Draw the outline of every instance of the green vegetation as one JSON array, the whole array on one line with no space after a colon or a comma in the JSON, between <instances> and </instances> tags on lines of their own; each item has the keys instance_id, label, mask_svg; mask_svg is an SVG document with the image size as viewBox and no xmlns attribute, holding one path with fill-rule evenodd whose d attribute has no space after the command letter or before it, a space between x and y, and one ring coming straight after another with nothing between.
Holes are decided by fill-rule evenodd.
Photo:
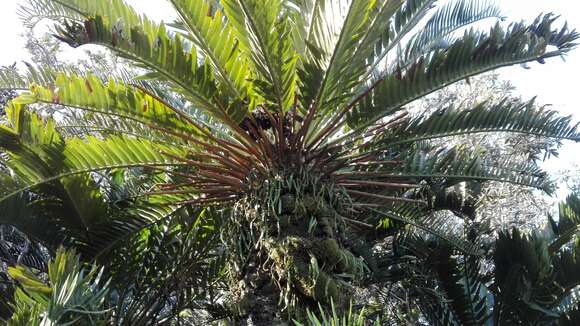
<instances>
[{"instance_id":1,"label":"green vegetation","mask_svg":"<svg viewBox=\"0 0 580 326\"><path fill-rule=\"evenodd\" d=\"M396 285L416 303L414 323L429 322L438 325L574 322L579 307L571 294L577 284L570 271L577 270L575 237L578 211L572 197L554 227L555 240L513 231L502 233L496 243L481 244L485 228L474 222L478 193L483 183L494 181L553 192L553 184L534 159L514 160L451 141L461 135L501 132L580 142L580 131L565 117L531 102L508 97L480 102L467 109L448 107L417 113L406 109L411 103L456 82L497 68L565 56L580 36L566 27L555 27L556 17L545 13L531 23L504 23L499 9L484 1L384 0L364 1L330 0L170 0L179 18L173 24L154 22L119 0L29 0L20 12L30 25L46 18L54 23L55 37L71 46L100 45L128 62L128 73L92 74L73 67L28 66L26 71L0 70L0 88L17 90L20 95L6 104L5 120L1 126L0 222L14 226L31 244L8 271L13 282L0 293L10 304L0 308L9 323L123 325L227 323L245 325L309 324L354 325L388 322L387 307L396 303L376 298ZM471 26L487 18L498 23L481 32ZM480 275L485 258L495 266L487 280ZM445 210L461 218L458 233Z\"/></svg>"}]
</instances>

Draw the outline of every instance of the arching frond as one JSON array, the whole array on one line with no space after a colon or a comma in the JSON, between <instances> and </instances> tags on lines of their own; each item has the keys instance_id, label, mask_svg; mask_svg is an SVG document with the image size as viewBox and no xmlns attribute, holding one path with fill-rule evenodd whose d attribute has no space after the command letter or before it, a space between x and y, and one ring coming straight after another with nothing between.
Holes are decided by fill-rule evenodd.
<instances>
[{"instance_id":1,"label":"arching frond","mask_svg":"<svg viewBox=\"0 0 580 326\"><path fill-rule=\"evenodd\" d=\"M500 181L538 188L548 192L554 190L551 182L536 164L530 162L523 164L515 162L511 159L507 158L496 163L491 162L483 155L472 153L462 148L453 148L453 149L434 151L436 152L413 151L402 161L403 165L394 175L403 178L431 179L442 178L446 179L449 184L453 184L464 181Z\"/></svg>"},{"instance_id":2,"label":"arching frond","mask_svg":"<svg viewBox=\"0 0 580 326\"><path fill-rule=\"evenodd\" d=\"M387 55L400 44L421 21L434 6L437 0L408 0L410 1L400 2L401 6L398 9L393 18L389 23L387 38L382 40L375 45L375 52L372 58L371 66L366 75L376 74L380 69L380 65L385 63ZM364 93L364 85L360 85L358 93Z\"/></svg>"},{"instance_id":3,"label":"arching frond","mask_svg":"<svg viewBox=\"0 0 580 326\"><path fill-rule=\"evenodd\" d=\"M392 146L426 140L468 134L492 132L499 132L522 133L538 136L572 140L576 141L580 140L580 133L576 126L571 125L571 117L564 117L558 116L557 112L536 107L534 100L524 103L505 99L497 103L482 103L471 109L457 109L453 108L441 109L434 114L426 117L418 117L399 130L389 131L384 137L379 137L378 143L387 143Z\"/></svg>"},{"instance_id":4,"label":"arching frond","mask_svg":"<svg viewBox=\"0 0 580 326\"><path fill-rule=\"evenodd\" d=\"M167 130L188 135L198 135L202 132L199 127L195 125L186 113L172 107L157 97L139 88L111 80L106 84L94 76L80 77L82 76L58 74L51 88L33 84L30 89L30 93L23 93L15 102L28 104L35 103L43 103L61 105L89 112L93 112L110 115L114 117L131 121L160 130Z\"/></svg>"},{"instance_id":5,"label":"arching frond","mask_svg":"<svg viewBox=\"0 0 580 326\"><path fill-rule=\"evenodd\" d=\"M344 104L358 84L361 77L367 70L367 60L372 54L375 44L382 39L392 16L400 5L400 1L351 1L350 6L346 15L339 37L328 62L319 67L324 73L319 86L317 85L313 88L318 89L318 95L314 100L320 112L326 112Z\"/></svg>"},{"instance_id":6,"label":"arching frond","mask_svg":"<svg viewBox=\"0 0 580 326\"><path fill-rule=\"evenodd\" d=\"M27 90L30 84L35 83L46 85L51 85L54 81L54 72L50 69L40 67L36 67L30 64L27 64L27 68L24 73L15 65L0 68L0 89Z\"/></svg>"},{"instance_id":7,"label":"arching frond","mask_svg":"<svg viewBox=\"0 0 580 326\"><path fill-rule=\"evenodd\" d=\"M30 27L34 27L37 23L43 19L59 20L62 19L72 19L78 22L83 22L86 18L97 15L105 17L113 24L121 22L128 31L141 24L139 15L129 6L124 1L120 0L90 1L92 0L28 0L26 4L20 7L19 12L21 19Z\"/></svg>"},{"instance_id":8,"label":"arching frond","mask_svg":"<svg viewBox=\"0 0 580 326\"><path fill-rule=\"evenodd\" d=\"M221 87L225 93L235 98L242 96L246 96L248 92L248 81L249 75L248 58L244 57L245 53L240 50L238 42L235 38L235 34L223 13L222 10L214 10L212 3L206 0L199 1L193 0L172 0L171 2L181 17L186 32L184 35L189 36L198 49L204 54L205 60L211 62Z\"/></svg>"},{"instance_id":9,"label":"arching frond","mask_svg":"<svg viewBox=\"0 0 580 326\"><path fill-rule=\"evenodd\" d=\"M382 222L389 224L391 219L392 220L408 224L434 236L446 242L457 250L469 255L481 255L482 253L478 243L473 243L466 240L455 234L449 228L449 224L445 222L445 218L434 214L427 213L423 210L419 209L414 205L403 204L388 211L381 209L370 208L369 210L376 214L383 217Z\"/></svg>"},{"instance_id":10,"label":"arching frond","mask_svg":"<svg viewBox=\"0 0 580 326\"><path fill-rule=\"evenodd\" d=\"M558 223L556 224L550 216L550 223L552 227L552 230L557 237L550 243L549 248L551 252L556 252L566 245L580 233L580 199L577 194L572 194L567 197L565 201L560 203L558 207L559 209L559 214Z\"/></svg>"},{"instance_id":11,"label":"arching frond","mask_svg":"<svg viewBox=\"0 0 580 326\"><path fill-rule=\"evenodd\" d=\"M486 0L466 1L468 0L460 0L458 1L452 1L437 9L425 24L425 26L409 41L404 50L405 58L400 58L398 62L407 62L414 61L412 59L438 48L445 48L447 40L453 37L453 33L476 22L490 18L503 19L500 9L495 5Z\"/></svg>"},{"instance_id":12,"label":"arching frond","mask_svg":"<svg viewBox=\"0 0 580 326\"><path fill-rule=\"evenodd\" d=\"M297 72L296 68L298 56L294 49L291 33L291 27L285 19L281 19L282 14L282 1L278 0L259 1L255 0L227 0L223 2L226 14L234 32L241 44L242 51L247 52L247 56L251 58L258 75L253 76L256 91L269 102L277 107L278 112L287 112L293 104L297 91Z\"/></svg>"},{"instance_id":13,"label":"arching frond","mask_svg":"<svg viewBox=\"0 0 580 326\"><path fill-rule=\"evenodd\" d=\"M0 192L0 201L5 200L22 192L63 178L95 171L119 168L140 167L165 167L182 165L166 154L171 154L175 157L184 157L184 152L179 149L152 143L148 141L120 136L112 137L103 140L93 137L85 139L69 139L65 141L59 138L50 120L46 122L27 112L19 105L14 104L10 109L8 114L11 118L12 129L3 125L0 130L0 147L12 157L6 163L15 175L3 175L3 182L4 186Z\"/></svg>"},{"instance_id":14,"label":"arching frond","mask_svg":"<svg viewBox=\"0 0 580 326\"><path fill-rule=\"evenodd\" d=\"M303 56L303 60L321 69L327 66L340 34L340 31L348 11L350 2L347 0L291 0L289 6L290 16L296 23L296 29L294 35L296 47L299 53Z\"/></svg>"},{"instance_id":15,"label":"arching frond","mask_svg":"<svg viewBox=\"0 0 580 326\"><path fill-rule=\"evenodd\" d=\"M505 66L533 61L543 61L544 59L564 54L574 47L577 36L576 31L568 31L566 27L556 31L552 31L551 26L555 19L550 15L541 16L532 24L528 26L522 23L513 24L506 31L498 24L488 33L478 33L471 30L445 50L435 52L412 63L407 67L400 67L370 90L370 95L355 105L349 115L349 124L355 127L366 126L389 114L395 109L405 105L418 98L462 79L494 69Z\"/></svg>"},{"instance_id":16,"label":"arching frond","mask_svg":"<svg viewBox=\"0 0 580 326\"><path fill-rule=\"evenodd\" d=\"M166 81L179 90L193 103L219 119L229 121L233 117L237 120L241 120L246 113L239 107L231 108L227 98L220 98L213 75L213 70L209 63L199 63L196 49L188 49L188 46L179 35L171 36L163 24L157 24L144 17L139 16L133 9L120 0L110 0L103 2L96 2L80 0L70 3L57 1L33 2L39 6L45 4L53 7L66 17L74 19L56 27L60 39L75 47L85 44L96 44L105 46L121 56L129 59L148 70L155 71L145 76ZM79 15L83 17L80 22L78 18Z\"/></svg>"},{"instance_id":17,"label":"arching frond","mask_svg":"<svg viewBox=\"0 0 580 326\"><path fill-rule=\"evenodd\" d=\"M219 110L220 106L225 108L225 104L216 102L216 86L211 71L211 67L206 64L199 64L197 54L194 50L189 51L183 50L186 46L180 36L170 37L163 25L158 26L148 21L142 21L143 28L134 27L129 34L125 34L114 25L110 24L100 16L88 19L84 26L77 24L67 24L59 28L59 37L64 41L75 47L90 43L106 46L120 55L136 62L145 68L156 71L146 77L156 78L170 82L173 86L181 91L190 101L210 114L220 118L225 118ZM172 60L165 60L172 57Z\"/></svg>"}]
</instances>

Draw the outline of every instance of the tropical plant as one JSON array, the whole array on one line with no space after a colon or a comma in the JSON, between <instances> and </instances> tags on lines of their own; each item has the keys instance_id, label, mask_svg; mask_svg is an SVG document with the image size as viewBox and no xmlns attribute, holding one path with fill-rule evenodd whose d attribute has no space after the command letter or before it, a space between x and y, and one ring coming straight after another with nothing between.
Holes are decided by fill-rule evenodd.
<instances>
[{"instance_id":1,"label":"tropical plant","mask_svg":"<svg viewBox=\"0 0 580 326\"><path fill-rule=\"evenodd\" d=\"M47 283L42 276L26 268L19 266L8 269L11 276L19 281L20 285L15 294L14 313L6 325L13 326L34 326L71 325L75 324L92 325L105 325L104 315L108 312L103 308L108 286L101 279L102 271L93 266L89 269L83 268L75 251L65 251L61 248L57 252L54 260L48 264Z\"/></svg>"},{"instance_id":2,"label":"tropical plant","mask_svg":"<svg viewBox=\"0 0 580 326\"><path fill-rule=\"evenodd\" d=\"M517 229L502 231L496 241L481 243L488 253L482 256L467 256L436 239L426 236L409 235L399 239L396 243L398 257L406 257L402 259L394 258L396 269L407 276L400 276L412 297L412 302L421 308L424 317L433 325L575 325L580 323L577 312L580 307L578 296L580 281L580 244L578 240L580 223L580 194L573 194L559 205L559 222L549 217L552 232L534 232L524 235ZM486 232L484 227L472 227L473 236Z\"/></svg>"},{"instance_id":3,"label":"tropical plant","mask_svg":"<svg viewBox=\"0 0 580 326\"><path fill-rule=\"evenodd\" d=\"M224 0L220 1L170 0L180 18L171 25L150 21L120 0L30 0L21 12L30 24L45 18L55 21L55 36L74 47L90 44L102 45L146 71L142 76L112 76L108 79L70 70L63 72L32 66L22 75L0 74L2 85L23 91L7 106L8 121L0 128L0 146L7 156L4 162L8 170L0 182L0 204L10 203L24 194L45 194L32 207L50 206L65 210L35 224L27 217L12 221L25 232L50 244L75 247L85 259L104 263L113 283L120 278L119 296L108 300L121 302L116 322L144 324L171 320L201 307L235 321L269 324L286 319L305 320L308 313L333 302L340 312L348 305L357 286L367 286L380 280L385 236L415 227L438 237L464 253L480 255L479 247L447 231L444 222L431 212L439 210L464 211L466 200L453 188L464 182L500 181L551 190L550 182L534 163L516 164L509 160L491 160L483 154L432 140L463 134L486 132L512 132L579 141L580 135L568 118L526 102L507 99L479 103L470 110L440 110L431 115L410 118L404 107L411 102L455 82L496 68L566 55L579 35L565 27L553 28L554 15L540 15L533 23L496 24L485 33L467 27L482 20L503 18L497 8L484 1L452 1L437 7L434 0L386 1L282 0ZM115 206L107 194L130 173L141 174L143 181ZM39 105L55 105L63 109L52 118L34 112ZM206 304L198 303L213 286L222 298ZM153 284L158 257L168 278ZM122 305L136 296L144 299L134 309ZM143 286L156 286L151 298L138 284L144 276Z\"/></svg>"},{"instance_id":4,"label":"tropical plant","mask_svg":"<svg viewBox=\"0 0 580 326\"><path fill-rule=\"evenodd\" d=\"M376 326L380 325L380 319L375 319L372 323L367 320L364 313L364 309L357 314L353 313L352 305L346 313L337 313L333 305L331 303L331 314L327 313L325 309L321 307L319 312L320 318L316 314L309 311L307 313L308 319L307 325L314 326L358 326L371 325ZM296 326L302 326L303 324L296 322L295 323Z\"/></svg>"},{"instance_id":5,"label":"tropical plant","mask_svg":"<svg viewBox=\"0 0 580 326\"><path fill-rule=\"evenodd\" d=\"M487 182L476 189L477 207L476 216L470 217L478 221L490 222L490 227L500 230L504 228L517 228L521 230L532 230L540 228L546 225L547 221L544 217L551 209L553 202L545 193L539 192L532 188L501 182ZM518 133L488 133L461 135L438 140L442 143L447 142L453 142L455 146L462 146L475 151L480 150L485 152L488 159L501 161L508 157L513 161L520 164L531 161L539 162L539 164L549 164L548 160L557 155L562 143L557 139ZM442 108L454 108L458 110L468 110L482 101L491 100L500 100L506 97L518 97L517 89L508 81L501 78L497 72L490 72L454 84L417 101L410 106L412 114L423 114L436 111ZM554 183L561 187L563 180L559 179Z\"/></svg>"}]
</instances>

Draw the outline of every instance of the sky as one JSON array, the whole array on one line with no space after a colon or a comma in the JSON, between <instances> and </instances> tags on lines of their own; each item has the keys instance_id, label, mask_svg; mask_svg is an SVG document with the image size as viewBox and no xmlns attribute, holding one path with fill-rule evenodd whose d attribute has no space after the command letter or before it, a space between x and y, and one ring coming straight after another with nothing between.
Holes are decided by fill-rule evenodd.
<instances>
[{"instance_id":1,"label":"sky","mask_svg":"<svg viewBox=\"0 0 580 326\"><path fill-rule=\"evenodd\" d=\"M558 110L567 115L574 115L576 120L580 120L580 111L578 107L578 96L580 81L580 48L568 55L565 62L558 58L551 59L544 65L533 63L529 65L531 69L524 69L520 66L504 68L499 70L501 76L512 83L517 88L517 92L525 98L538 97L538 102L542 104L551 104L552 108ZM580 29L580 11L576 0L496 0L503 12L509 21L532 20L541 13L552 12L562 16L562 21L567 21L570 27ZM4 46L0 51L0 66L9 65L15 62L25 60L28 56L24 48L23 27L16 13L18 6L27 0L0 0L0 30ZM147 14L151 19L171 21L175 16L167 0L126 0L137 10ZM572 144L566 143L561 151L560 158L548 161L544 166L550 173L567 168L580 158L580 144ZM66 55L75 56L79 49L73 50L66 50Z\"/></svg>"}]
</instances>

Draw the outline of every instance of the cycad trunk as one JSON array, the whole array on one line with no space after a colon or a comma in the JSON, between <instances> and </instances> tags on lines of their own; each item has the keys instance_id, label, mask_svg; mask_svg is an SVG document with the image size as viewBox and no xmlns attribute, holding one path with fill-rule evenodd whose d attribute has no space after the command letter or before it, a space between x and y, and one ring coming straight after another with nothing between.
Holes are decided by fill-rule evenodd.
<instances>
[{"instance_id":1,"label":"cycad trunk","mask_svg":"<svg viewBox=\"0 0 580 326\"><path fill-rule=\"evenodd\" d=\"M364 269L362 260L354 256L347 248L342 213L347 208L349 201L347 195L339 189L332 186L331 181L314 178L307 174L275 178L261 183L254 195L239 202L233 213L232 224L228 231L228 240L232 250L230 274L233 293L236 298L235 310L244 323L258 325L269 325L282 324L287 320L304 320L307 309L317 312L319 305L327 306L333 303L338 307L348 304L350 293L341 283L338 276L347 281L360 276Z\"/></svg>"}]
</instances>

